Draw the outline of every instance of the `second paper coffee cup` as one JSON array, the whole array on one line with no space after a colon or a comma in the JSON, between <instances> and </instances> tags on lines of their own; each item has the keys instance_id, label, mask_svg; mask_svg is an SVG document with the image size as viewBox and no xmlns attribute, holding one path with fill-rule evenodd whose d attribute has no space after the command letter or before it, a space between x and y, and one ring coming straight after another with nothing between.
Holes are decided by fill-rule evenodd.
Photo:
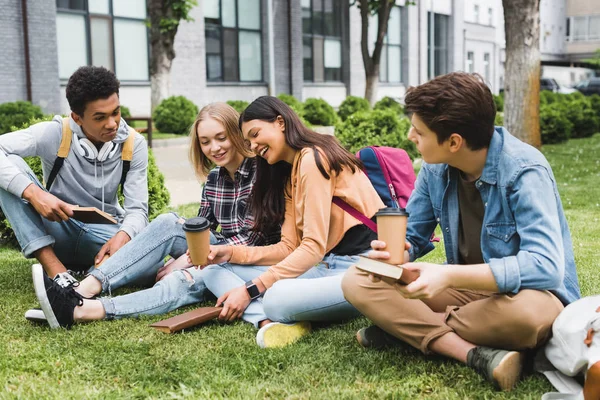
<instances>
[{"instance_id":1,"label":"second paper coffee cup","mask_svg":"<svg viewBox=\"0 0 600 400\"><path fill-rule=\"evenodd\" d=\"M390 252L390 258L386 262L390 264L398 265L404 263L404 257L406 234L408 214L404 208L399 208L388 207L380 209L376 214L377 220L378 239L385 242L387 246L384 250Z\"/></svg>"},{"instance_id":2,"label":"second paper coffee cup","mask_svg":"<svg viewBox=\"0 0 600 400\"><path fill-rule=\"evenodd\" d=\"M186 220L183 226L183 229L186 233L186 238L191 260L193 265L206 265L208 256L210 251L210 223L205 217L195 217Z\"/></svg>"}]
</instances>

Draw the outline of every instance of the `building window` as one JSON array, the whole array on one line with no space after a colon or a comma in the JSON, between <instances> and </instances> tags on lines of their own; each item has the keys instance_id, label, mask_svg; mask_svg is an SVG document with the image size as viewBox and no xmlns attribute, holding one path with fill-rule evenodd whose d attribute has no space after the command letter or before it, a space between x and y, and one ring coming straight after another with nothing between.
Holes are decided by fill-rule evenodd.
<instances>
[{"instance_id":1,"label":"building window","mask_svg":"<svg viewBox=\"0 0 600 400\"><path fill-rule=\"evenodd\" d=\"M379 73L381 82L394 83L398 83L402 82L402 38L401 34L402 26L402 16L403 8L399 6L393 6L390 11L390 16L388 22L388 29L385 37L380 60L380 69ZM369 26L369 52L372 52L376 42L378 25L378 17L375 15L370 17Z\"/></svg>"},{"instance_id":2,"label":"building window","mask_svg":"<svg viewBox=\"0 0 600 400\"><path fill-rule=\"evenodd\" d=\"M57 12L57 36L59 77L66 80L77 68L83 65L103 66L114 72L120 80L129 81L148 81L149 77L148 43L146 21L146 0L138 0L120 1L114 0L56 0Z\"/></svg>"},{"instance_id":3,"label":"building window","mask_svg":"<svg viewBox=\"0 0 600 400\"><path fill-rule=\"evenodd\" d=\"M206 61L206 76L208 82L263 82L262 63L262 50L261 11L260 0L202 0L205 21Z\"/></svg>"},{"instance_id":4,"label":"building window","mask_svg":"<svg viewBox=\"0 0 600 400\"><path fill-rule=\"evenodd\" d=\"M488 8L488 24L489 26L493 26L493 10L492 8Z\"/></svg>"},{"instance_id":5,"label":"building window","mask_svg":"<svg viewBox=\"0 0 600 400\"><path fill-rule=\"evenodd\" d=\"M479 10L479 5L474 5L474 21L472 22L479 23L480 19Z\"/></svg>"},{"instance_id":6,"label":"building window","mask_svg":"<svg viewBox=\"0 0 600 400\"><path fill-rule=\"evenodd\" d=\"M591 41L600 40L600 15L589 15L587 16L583 16L571 17L567 19L567 41Z\"/></svg>"},{"instance_id":7,"label":"building window","mask_svg":"<svg viewBox=\"0 0 600 400\"><path fill-rule=\"evenodd\" d=\"M429 79L445 74L449 72L448 49L449 23L449 16L446 15L428 12L428 20L429 24L428 35L428 73ZM432 18L433 16L433 24L431 24Z\"/></svg>"},{"instance_id":8,"label":"building window","mask_svg":"<svg viewBox=\"0 0 600 400\"><path fill-rule=\"evenodd\" d=\"M486 82L489 83L490 83L490 54L488 53L484 53L484 57L483 61L484 65L484 77Z\"/></svg>"},{"instance_id":9,"label":"building window","mask_svg":"<svg viewBox=\"0 0 600 400\"><path fill-rule=\"evenodd\" d=\"M334 81L342 81L342 43L341 39L342 9L343 4L342 0L302 0L303 54L304 80L313 82Z\"/></svg>"},{"instance_id":10,"label":"building window","mask_svg":"<svg viewBox=\"0 0 600 400\"><path fill-rule=\"evenodd\" d=\"M474 53L472 52L467 52L466 67L466 71L469 73L473 73L474 71Z\"/></svg>"}]
</instances>

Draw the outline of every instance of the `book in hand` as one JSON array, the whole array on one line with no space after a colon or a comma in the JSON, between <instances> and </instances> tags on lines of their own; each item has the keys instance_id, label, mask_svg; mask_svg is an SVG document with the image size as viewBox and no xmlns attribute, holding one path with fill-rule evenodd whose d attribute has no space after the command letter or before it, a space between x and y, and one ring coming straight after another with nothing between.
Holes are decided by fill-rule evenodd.
<instances>
[{"instance_id":1,"label":"book in hand","mask_svg":"<svg viewBox=\"0 0 600 400\"><path fill-rule=\"evenodd\" d=\"M200 307L194 310L151 324L150 326L160 331L167 333L174 333L184 329L196 326L213 319L217 318L223 307Z\"/></svg>"},{"instance_id":2,"label":"book in hand","mask_svg":"<svg viewBox=\"0 0 600 400\"><path fill-rule=\"evenodd\" d=\"M402 283L407 284L417 279L419 275L417 272L406 270L400 266L390 264L365 257L359 255L359 261L354 265L358 268L364 271L369 272L382 277L389 278Z\"/></svg>"},{"instance_id":3,"label":"book in hand","mask_svg":"<svg viewBox=\"0 0 600 400\"><path fill-rule=\"evenodd\" d=\"M73 208L73 214L72 218L77 220L81 222L92 224L117 224L117 221L114 217L107 213L102 211L95 207L77 207Z\"/></svg>"}]
</instances>

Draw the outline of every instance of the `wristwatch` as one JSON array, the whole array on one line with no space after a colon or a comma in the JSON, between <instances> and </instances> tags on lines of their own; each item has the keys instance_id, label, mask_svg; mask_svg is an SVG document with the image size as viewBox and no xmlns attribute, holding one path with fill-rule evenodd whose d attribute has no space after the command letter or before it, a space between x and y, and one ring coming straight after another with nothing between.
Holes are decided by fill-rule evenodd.
<instances>
[{"instance_id":1,"label":"wristwatch","mask_svg":"<svg viewBox=\"0 0 600 400\"><path fill-rule=\"evenodd\" d=\"M261 296L262 294L256 284L250 280L245 283L246 289L251 299L252 300L253 300Z\"/></svg>"}]
</instances>

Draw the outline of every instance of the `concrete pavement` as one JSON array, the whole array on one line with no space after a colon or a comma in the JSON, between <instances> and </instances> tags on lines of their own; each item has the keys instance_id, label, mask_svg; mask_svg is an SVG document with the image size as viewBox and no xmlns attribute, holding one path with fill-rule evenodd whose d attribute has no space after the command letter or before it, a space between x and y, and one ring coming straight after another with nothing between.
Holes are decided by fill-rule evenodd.
<instances>
[{"instance_id":1,"label":"concrete pavement","mask_svg":"<svg viewBox=\"0 0 600 400\"><path fill-rule=\"evenodd\" d=\"M158 167L165 177L165 185L169 191L171 196L171 206L177 206L190 203L199 203L201 196L202 186L196 178L188 157L189 146L187 137L179 139L173 139L153 140L153 153Z\"/></svg>"}]
</instances>

